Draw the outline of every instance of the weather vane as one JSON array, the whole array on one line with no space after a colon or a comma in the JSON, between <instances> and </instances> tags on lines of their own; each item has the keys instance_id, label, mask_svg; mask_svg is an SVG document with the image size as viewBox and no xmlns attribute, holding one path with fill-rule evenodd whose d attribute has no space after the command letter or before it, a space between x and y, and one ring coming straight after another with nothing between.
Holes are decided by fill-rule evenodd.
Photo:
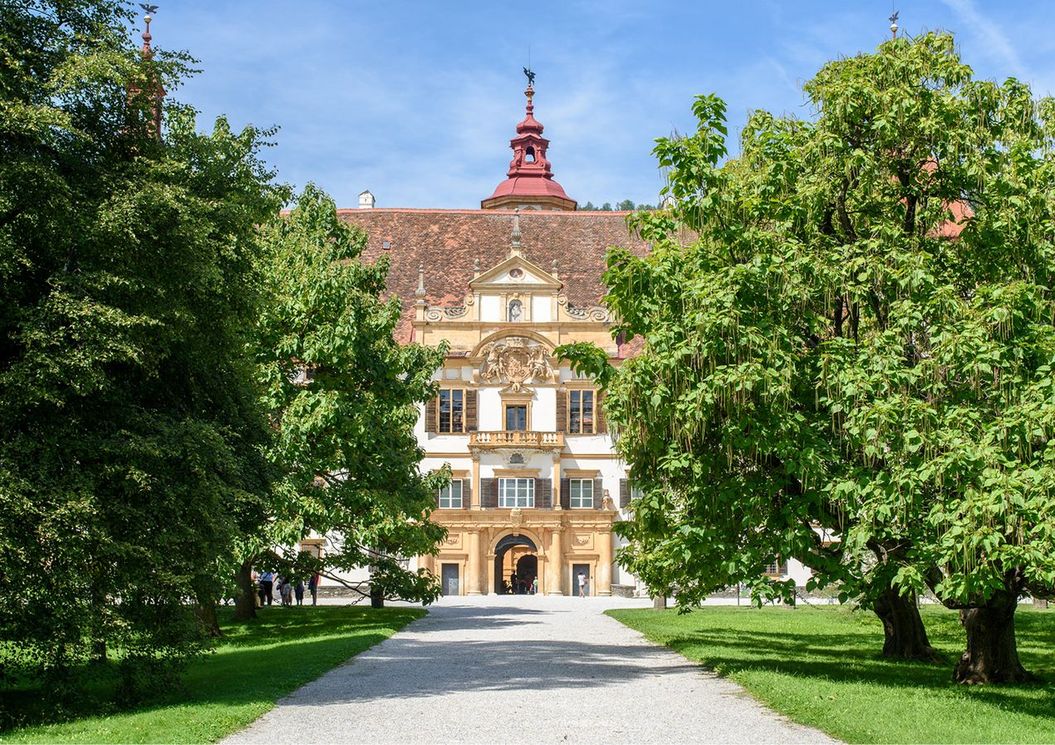
<instances>
[{"instance_id":1,"label":"weather vane","mask_svg":"<svg viewBox=\"0 0 1055 745\"><path fill-rule=\"evenodd\" d=\"M147 15L151 15L155 14L158 10L158 6L144 3L140 3L139 5L144 11Z\"/></svg>"},{"instance_id":2,"label":"weather vane","mask_svg":"<svg viewBox=\"0 0 1055 745\"><path fill-rule=\"evenodd\" d=\"M889 18L890 24L890 29L893 38L896 38L897 32L899 27L898 26L899 11L894 10L892 14Z\"/></svg>"},{"instance_id":3,"label":"weather vane","mask_svg":"<svg viewBox=\"0 0 1055 745\"><path fill-rule=\"evenodd\" d=\"M523 72L527 78L528 82L528 86L533 88L533 84L536 76L535 72L528 67L523 67Z\"/></svg>"}]
</instances>

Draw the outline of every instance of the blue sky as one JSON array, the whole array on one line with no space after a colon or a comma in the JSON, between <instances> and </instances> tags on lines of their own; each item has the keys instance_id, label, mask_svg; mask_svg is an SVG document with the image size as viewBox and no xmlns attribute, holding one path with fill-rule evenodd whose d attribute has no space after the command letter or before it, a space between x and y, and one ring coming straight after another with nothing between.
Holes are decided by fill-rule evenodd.
<instances>
[{"instance_id":1,"label":"blue sky","mask_svg":"<svg viewBox=\"0 0 1055 745\"><path fill-rule=\"evenodd\" d=\"M731 132L739 131L748 111L758 108L807 116L800 87L827 60L869 50L886 37L891 0L742 0L738 2L582 2L439 2L271 0L228 2L221 0L163 0L152 29L156 46L185 49L199 59L202 72L174 94L201 111L203 126L222 113L235 125L278 126L277 145L266 153L282 180L300 188L310 179L330 192L340 206L355 206L358 193L368 187L384 207L476 208L504 176L511 155L507 143L523 113L523 67L529 55L537 75L536 117L545 124L555 176L576 200L655 202L662 181L650 152L654 137L694 128L689 106L696 93L716 92L728 101ZM1055 94L1055 3L1018 0L897 0L903 30L913 34L934 28L954 31L963 57L980 77L1002 79L1012 75L1031 83L1038 94Z\"/></svg>"}]
</instances>

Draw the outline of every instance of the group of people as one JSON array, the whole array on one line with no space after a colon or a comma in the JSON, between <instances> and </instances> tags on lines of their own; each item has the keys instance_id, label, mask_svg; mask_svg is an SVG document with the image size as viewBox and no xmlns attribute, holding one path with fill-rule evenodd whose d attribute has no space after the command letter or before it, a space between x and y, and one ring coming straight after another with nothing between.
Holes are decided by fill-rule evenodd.
<instances>
[{"instance_id":1,"label":"group of people","mask_svg":"<svg viewBox=\"0 0 1055 745\"><path fill-rule=\"evenodd\" d=\"M280 602L284 606L292 606L295 600L296 605L303 605L305 593L305 587L310 592L312 606L317 605L317 599L319 583L321 578L318 572L311 576L306 585L303 580L278 575L268 569L259 573L253 572L254 581L256 585L259 607L266 605L270 606L273 602L274 590L278 590Z\"/></svg>"},{"instance_id":2,"label":"group of people","mask_svg":"<svg viewBox=\"0 0 1055 745\"><path fill-rule=\"evenodd\" d=\"M510 574L510 578L508 582L503 581L503 591L508 594L536 594L538 590L538 577L532 576L521 578L515 572Z\"/></svg>"}]
</instances>

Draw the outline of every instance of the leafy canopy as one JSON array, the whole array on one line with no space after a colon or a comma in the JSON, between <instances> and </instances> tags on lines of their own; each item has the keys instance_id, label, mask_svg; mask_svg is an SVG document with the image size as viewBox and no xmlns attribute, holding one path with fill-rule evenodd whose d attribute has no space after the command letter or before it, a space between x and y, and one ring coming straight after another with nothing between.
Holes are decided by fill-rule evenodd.
<instances>
[{"instance_id":1,"label":"leafy canopy","mask_svg":"<svg viewBox=\"0 0 1055 745\"><path fill-rule=\"evenodd\" d=\"M741 134L741 156L725 163L724 103L711 95L696 99L699 130L690 137L658 140L655 153L670 173L667 209L634 215L630 225L654 246L645 259L616 248L609 257L607 302L622 320L616 332L644 338L644 353L613 369L596 349L572 347L565 352L606 384L608 416L620 429L619 448L645 494L634 502L634 519L619 528L632 541L620 560L652 586L692 601L721 586L748 581L761 596L779 590L757 578L775 557L799 556L816 571L816 584L840 579L846 594L868 594L879 587L930 588L951 605L983 604L996 591L1050 593L1055 582L1055 393L1051 377L1055 338L1052 286L1052 102L1034 100L1025 84L975 81L946 34L885 42L875 53L829 63L805 87L817 116L809 122L756 111ZM839 532L837 544L822 539L821 527Z\"/></svg>"}]
</instances>

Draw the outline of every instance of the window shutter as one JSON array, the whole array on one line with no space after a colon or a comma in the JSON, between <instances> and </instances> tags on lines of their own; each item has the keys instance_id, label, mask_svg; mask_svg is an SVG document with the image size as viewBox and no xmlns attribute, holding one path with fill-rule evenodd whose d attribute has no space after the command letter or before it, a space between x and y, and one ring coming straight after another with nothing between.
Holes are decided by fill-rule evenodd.
<instances>
[{"instance_id":1,"label":"window shutter","mask_svg":"<svg viewBox=\"0 0 1055 745\"><path fill-rule=\"evenodd\" d=\"M570 509L570 479L564 478L560 480L560 499L561 507L565 509Z\"/></svg>"},{"instance_id":2,"label":"window shutter","mask_svg":"<svg viewBox=\"0 0 1055 745\"><path fill-rule=\"evenodd\" d=\"M475 389L465 391L465 427L467 432L477 432L478 402L479 391Z\"/></svg>"},{"instance_id":3,"label":"window shutter","mask_svg":"<svg viewBox=\"0 0 1055 745\"><path fill-rule=\"evenodd\" d=\"M601 509L603 501L603 482L601 478L595 478L593 481L593 509Z\"/></svg>"},{"instance_id":4,"label":"window shutter","mask_svg":"<svg viewBox=\"0 0 1055 745\"><path fill-rule=\"evenodd\" d=\"M557 389L556 393L557 397L556 402L556 432L567 432L568 410L568 391L563 389Z\"/></svg>"},{"instance_id":5,"label":"window shutter","mask_svg":"<svg viewBox=\"0 0 1055 745\"><path fill-rule=\"evenodd\" d=\"M535 504L537 508L546 509L552 509L552 483L551 479L536 478L535 481Z\"/></svg>"},{"instance_id":6,"label":"window shutter","mask_svg":"<svg viewBox=\"0 0 1055 745\"><path fill-rule=\"evenodd\" d=\"M497 508L498 504L498 479L492 478L480 478L480 496L482 508Z\"/></svg>"},{"instance_id":7,"label":"window shutter","mask_svg":"<svg viewBox=\"0 0 1055 745\"><path fill-rule=\"evenodd\" d=\"M596 390L594 398L594 410L595 432L599 434L607 432L606 420L604 415L603 402L604 397L602 391Z\"/></svg>"},{"instance_id":8,"label":"window shutter","mask_svg":"<svg viewBox=\"0 0 1055 745\"><path fill-rule=\"evenodd\" d=\"M630 502L630 491L629 480L625 478L620 479L619 494L619 505L620 509L624 509L628 507Z\"/></svg>"},{"instance_id":9,"label":"window shutter","mask_svg":"<svg viewBox=\"0 0 1055 745\"><path fill-rule=\"evenodd\" d=\"M428 433L437 433L437 418L438 397L434 396L426 403L425 410L425 431Z\"/></svg>"},{"instance_id":10,"label":"window shutter","mask_svg":"<svg viewBox=\"0 0 1055 745\"><path fill-rule=\"evenodd\" d=\"M471 504L471 479L465 477L462 481L462 509L468 509Z\"/></svg>"}]
</instances>

